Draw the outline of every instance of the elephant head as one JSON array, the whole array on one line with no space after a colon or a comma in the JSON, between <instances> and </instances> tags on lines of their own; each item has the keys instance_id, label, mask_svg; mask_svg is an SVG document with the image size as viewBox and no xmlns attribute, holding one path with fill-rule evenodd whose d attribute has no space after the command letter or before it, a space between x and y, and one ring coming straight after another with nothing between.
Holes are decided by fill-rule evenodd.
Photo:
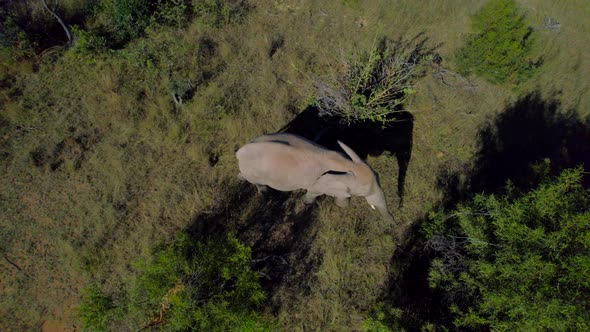
<instances>
[{"instance_id":1,"label":"elephant head","mask_svg":"<svg viewBox=\"0 0 590 332\"><path fill-rule=\"evenodd\" d=\"M379 183L377 174L350 148L342 142L338 141L339 145L346 154L350 157L351 162L344 158L333 163L331 169L320 176L314 184L308 190L308 196L317 193L325 194L331 196L336 197L336 202L339 206L343 206L347 205L349 196L359 196L364 197L373 209L377 209L384 219L389 221L393 221L393 217L387 208L384 194Z\"/></svg>"},{"instance_id":2,"label":"elephant head","mask_svg":"<svg viewBox=\"0 0 590 332\"><path fill-rule=\"evenodd\" d=\"M305 203L312 203L317 196L326 195L336 197L336 204L340 206L346 206L351 196L358 196L365 197L373 209L377 209L385 220L394 221L387 208L384 194L381 188L376 174L355 152L342 142L337 142L350 159L346 158L343 154L326 149L301 137L291 134L275 134L260 137L245 145L237 151L236 155L239 162L240 176L259 187L268 186L281 191L290 191L300 189L306 189Z\"/></svg>"}]
</instances>

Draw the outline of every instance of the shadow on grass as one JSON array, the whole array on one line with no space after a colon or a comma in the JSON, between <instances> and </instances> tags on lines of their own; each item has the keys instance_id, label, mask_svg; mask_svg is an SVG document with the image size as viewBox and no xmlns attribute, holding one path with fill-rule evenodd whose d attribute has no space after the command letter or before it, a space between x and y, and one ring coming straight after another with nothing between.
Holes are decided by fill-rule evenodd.
<instances>
[{"instance_id":1,"label":"shadow on grass","mask_svg":"<svg viewBox=\"0 0 590 332\"><path fill-rule=\"evenodd\" d=\"M189 235L196 241L220 238L230 231L243 242L250 246L252 250L253 268L262 274L261 281L275 310L281 305L281 299L275 296L277 289L287 287L304 293L312 274L319 264L320 256L313 254L311 248L316 233L315 224L317 217L316 205L304 205L300 192L288 193L270 190L262 194L257 193L254 185L243 182L227 190L230 194L227 199L218 204L216 210L196 216L188 230Z\"/></svg>"},{"instance_id":2,"label":"shadow on grass","mask_svg":"<svg viewBox=\"0 0 590 332\"><path fill-rule=\"evenodd\" d=\"M525 192L535 187L546 177L559 174L562 170L583 164L586 172L582 181L585 187L590 187L590 118L583 121L575 111L560 111L560 103L554 99L543 100L539 93L532 93L521 98L494 119L483 126L479 133L479 150L474 158L472 166L461 172L450 172L446 170L440 172L438 184L445 194L438 208L453 209L458 203L470 199L475 194L483 192L487 194L504 192L507 180L511 182L517 190ZM384 297L384 303L403 310L401 320L391 320L409 330L419 330L426 322L444 326L453 329L453 318L445 295L428 287L428 274L430 263L435 254L425 249L427 240L420 231L422 224L429 221L426 216L413 225L406 233L404 244L398 248L391 259L392 275Z\"/></svg>"},{"instance_id":3,"label":"shadow on grass","mask_svg":"<svg viewBox=\"0 0 590 332\"><path fill-rule=\"evenodd\" d=\"M520 190L529 190L537 186L544 175L557 176L562 170L584 164L586 170L590 169L590 117L582 121L576 111L559 111L560 105L558 101L552 100L544 101L538 93L532 93L521 99L511 106L494 121L486 125L480 134L480 148L475 163L475 167L471 179L471 192L495 193L502 189L509 179ZM549 167L544 171L538 167L545 160L551 161ZM586 186L590 185L590 177L586 176L584 180Z\"/></svg>"},{"instance_id":4,"label":"shadow on grass","mask_svg":"<svg viewBox=\"0 0 590 332\"><path fill-rule=\"evenodd\" d=\"M359 122L348 125L343 123L341 117L320 116L319 110L315 107L310 106L300 113L280 131L299 135L317 143L331 150L342 151L337 143L338 139L353 149L362 159L366 159L368 155L379 156L386 152L396 157L398 166L398 185L399 205L403 206L403 199L406 173L411 159L413 139L413 126L414 118L411 113L404 111L396 112L393 120L384 126L371 122Z\"/></svg>"}]
</instances>

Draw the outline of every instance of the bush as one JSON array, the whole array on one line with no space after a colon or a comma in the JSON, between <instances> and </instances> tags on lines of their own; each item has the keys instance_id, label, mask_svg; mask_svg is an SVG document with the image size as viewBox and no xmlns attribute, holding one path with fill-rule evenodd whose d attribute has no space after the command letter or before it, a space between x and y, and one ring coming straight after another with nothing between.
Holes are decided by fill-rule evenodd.
<instances>
[{"instance_id":1,"label":"bush","mask_svg":"<svg viewBox=\"0 0 590 332\"><path fill-rule=\"evenodd\" d=\"M143 35L145 30L149 23L151 15L153 11L153 6L149 0L107 0L102 2L98 12L108 32L112 39L113 46L119 46Z\"/></svg>"},{"instance_id":2,"label":"bush","mask_svg":"<svg viewBox=\"0 0 590 332\"><path fill-rule=\"evenodd\" d=\"M475 32L468 37L467 44L459 52L457 56L457 62L460 72L465 75L473 73L484 76L492 82L497 83L511 82L516 83L523 81L531 77L535 68L539 66L540 60L535 63L530 59L531 48L534 40L532 28L528 26L525 15L521 12L517 3L513 0L492 0L473 18L473 27Z\"/></svg>"},{"instance_id":3,"label":"bush","mask_svg":"<svg viewBox=\"0 0 590 332\"><path fill-rule=\"evenodd\" d=\"M399 323L401 319L403 313L402 309L391 306L384 302L379 302L374 306L371 316L364 320L363 325L363 331L370 332L377 332L398 331L405 330Z\"/></svg>"},{"instance_id":4,"label":"bush","mask_svg":"<svg viewBox=\"0 0 590 332\"><path fill-rule=\"evenodd\" d=\"M156 22L165 25L171 26L180 27L187 23L191 18L191 14L192 4L191 0L158 0L157 8L158 8L157 12L153 16Z\"/></svg>"},{"instance_id":5,"label":"bush","mask_svg":"<svg viewBox=\"0 0 590 332\"><path fill-rule=\"evenodd\" d=\"M86 289L80 306L78 309L78 315L85 329L95 331L109 331L109 322L114 317L115 307L112 297L105 294L96 286L91 287Z\"/></svg>"},{"instance_id":6,"label":"bush","mask_svg":"<svg viewBox=\"0 0 590 332\"><path fill-rule=\"evenodd\" d=\"M241 21L248 8L246 1L202 0L159 0L155 1L143 0L107 0L102 2L96 7L94 18L90 23L86 33L77 28L78 41L84 42L89 41L89 50L96 49L94 43L99 42L102 48L102 44L106 39L108 47L116 49L121 48L129 42L145 35L146 29L151 26L171 26L179 28L196 18L205 25L219 27L228 24Z\"/></svg>"},{"instance_id":7,"label":"bush","mask_svg":"<svg viewBox=\"0 0 590 332\"><path fill-rule=\"evenodd\" d=\"M245 0L193 0L193 9L198 19L206 25L218 27L228 24L240 22L243 18L249 8Z\"/></svg>"},{"instance_id":8,"label":"bush","mask_svg":"<svg viewBox=\"0 0 590 332\"><path fill-rule=\"evenodd\" d=\"M425 226L429 247L434 249L438 257L431 265L429 279L431 287L443 291L455 317L455 325L460 328L503 330L589 330L590 315L587 309L590 305L590 191L583 189L581 185L582 168L564 171L555 182L545 184L519 198L512 188L509 195L502 197L479 195L470 203L450 213L439 213L430 224Z\"/></svg>"},{"instance_id":9,"label":"bush","mask_svg":"<svg viewBox=\"0 0 590 332\"><path fill-rule=\"evenodd\" d=\"M138 325L149 326L157 325L163 329L175 331L200 330L224 331L231 330L265 330L266 326L257 310L265 299L265 295L258 281L258 276L250 267L250 249L242 244L234 237L229 235L224 239L193 244L187 235L183 235L178 241L158 249L150 259L136 263L138 277L128 293L120 296L122 304L117 308L111 298L90 288L89 292L94 296L84 297L80 311L84 313L81 317L85 328L102 329L108 325L110 320L131 321L135 317L139 317ZM118 310L122 312L120 316L113 315Z\"/></svg>"},{"instance_id":10,"label":"bush","mask_svg":"<svg viewBox=\"0 0 590 332\"><path fill-rule=\"evenodd\" d=\"M107 49L108 43L108 39L105 37L92 32L86 31L76 26L72 26L71 29L74 36L74 45L72 49L76 53L84 54L87 53L96 53L101 52Z\"/></svg>"},{"instance_id":11,"label":"bush","mask_svg":"<svg viewBox=\"0 0 590 332\"><path fill-rule=\"evenodd\" d=\"M316 81L317 91L313 101L323 115L343 117L347 122L371 122L383 124L394 119L392 115L401 110L404 103L416 92L413 83L415 79L423 75L423 64L429 61L431 52L425 45L427 40L419 35L411 41L393 41L383 38L380 43L369 52L362 53L355 59L344 62L344 72L336 77L330 78L328 82Z\"/></svg>"}]
</instances>

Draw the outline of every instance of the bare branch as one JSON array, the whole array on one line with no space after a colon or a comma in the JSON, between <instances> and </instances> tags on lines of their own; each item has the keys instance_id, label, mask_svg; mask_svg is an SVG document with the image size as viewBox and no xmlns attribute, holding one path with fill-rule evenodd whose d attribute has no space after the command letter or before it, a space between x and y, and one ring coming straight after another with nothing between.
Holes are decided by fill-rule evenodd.
<instances>
[{"instance_id":1,"label":"bare branch","mask_svg":"<svg viewBox=\"0 0 590 332\"><path fill-rule=\"evenodd\" d=\"M68 39L68 44L72 45L72 39L71 34L69 30L65 24L55 11L51 10L47 4L46 0L41 0L46 10L50 12L57 20L64 30ZM59 4L57 0L56 0L56 4L55 8L57 8Z\"/></svg>"},{"instance_id":2,"label":"bare branch","mask_svg":"<svg viewBox=\"0 0 590 332\"><path fill-rule=\"evenodd\" d=\"M22 268L21 268L15 263L8 259L8 258L5 254L4 256L5 260L19 271L23 272L22 271Z\"/></svg>"}]
</instances>

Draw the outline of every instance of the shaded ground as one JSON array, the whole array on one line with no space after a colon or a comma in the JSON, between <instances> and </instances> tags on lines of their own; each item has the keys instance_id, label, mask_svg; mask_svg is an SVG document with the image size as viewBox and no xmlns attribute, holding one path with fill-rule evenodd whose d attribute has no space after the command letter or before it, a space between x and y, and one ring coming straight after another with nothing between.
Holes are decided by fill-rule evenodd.
<instances>
[{"instance_id":1,"label":"shaded ground","mask_svg":"<svg viewBox=\"0 0 590 332\"><path fill-rule=\"evenodd\" d=\"M479 150L469 171L465 174L450 174L443 172L439 178L439 184L449 194L450 204L473 193L497 193L502 191L508 180L518 188L525 191L537 186L545 175L555 176L564 169L583 165L586 171L590 170L590 118L581 119L575 110L561 111L559 102L555 99L543 100L538 92L534 92L523 97L509 107L496 118L486 124L479 132ZM590 184L590 174L586 173L583 183L587 188ZM469 181L460 181L463 175Z\"/></svg>"},{"instance_id":2,"label":"shaded ground","mask_svg":"<svg viewBox=\"0 0 590 332\"><path fill-rule=\"evenodd\" d=\"M252 248L253 267L262 274L261 282L268 294L272 305L275 310L282 304L272 297L278 289L284 287L297 291L304 291L314 271L321 259L321 255L311 252L312 244L316 233L315 224L317 218L315 205L304 205L301 192L287 193L270 190L263 194L257 193L255 186L244 181L236 186L227 190L233 195L221 203L215 211L197 216L193 221L188 233L196 240L202 240L222 236L227 232L233 232Z\"/></svg>"}]
</instances>

